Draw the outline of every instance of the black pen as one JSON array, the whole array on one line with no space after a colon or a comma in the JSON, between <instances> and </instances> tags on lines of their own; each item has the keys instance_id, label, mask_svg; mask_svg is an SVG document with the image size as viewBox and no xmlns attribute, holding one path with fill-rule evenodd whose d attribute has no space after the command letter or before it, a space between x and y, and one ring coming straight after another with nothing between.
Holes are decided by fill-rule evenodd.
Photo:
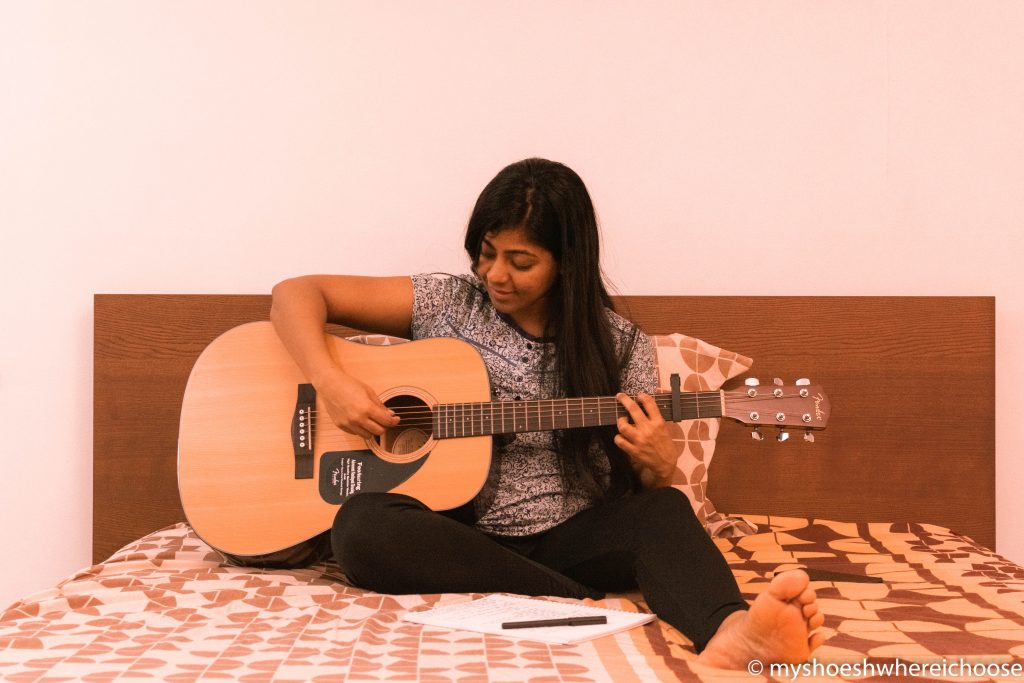
<instances>
[{"instance_id":1,"label":"black pen","mask_svg":"<svg viewBox=\"0 0 1024 683\"><path fill-rule=\"evenodd\" d=\"M604 616L581 616L579 617L574 617L538 620L505 622L501 625L503 629L534 628L540 627L571 626L598 625L607 623L607 618Z\"/></svg>"}]
</instances>

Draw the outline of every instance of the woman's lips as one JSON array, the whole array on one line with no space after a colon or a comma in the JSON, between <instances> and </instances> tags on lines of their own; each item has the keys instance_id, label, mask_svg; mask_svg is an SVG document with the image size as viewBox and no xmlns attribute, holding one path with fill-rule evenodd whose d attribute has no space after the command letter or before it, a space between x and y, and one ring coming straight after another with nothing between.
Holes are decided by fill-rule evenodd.
<instances>
[{"instance_id":1,"label":"woman's lips","mask_svg":"<svg viewBox=\"0 0 1024 683\"><path fill-rule=\"evenodd\" d=\"M515 291L503 291L491 289L490 291L492 298L505 299L511 298Z\"/></svg>"}]
</instances>

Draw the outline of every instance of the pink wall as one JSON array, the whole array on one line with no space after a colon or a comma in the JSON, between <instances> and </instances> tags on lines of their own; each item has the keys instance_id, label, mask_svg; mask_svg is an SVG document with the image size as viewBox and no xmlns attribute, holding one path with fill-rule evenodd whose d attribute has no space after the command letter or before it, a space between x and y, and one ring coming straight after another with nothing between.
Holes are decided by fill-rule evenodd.
<instances>
[{"instance_id":1,"label":"pink wall","mask_svg":"<svg viewBox=\"0 0 1024 683\"><path fill-rule=\"evenodd\" d=\"M608 271L624 294L981 294L998 296L998 550L1024 564L1022 428L1024 320L1020 267L1024 189L1024 4L1017 2L654 2L137 2L110 0L85 4L42 2L0 4L0 216L3 238L0 298L7 332L0 339L3 487L0 544L13 559L0 568L0 603L44 587L89 562L91 487L91 297L94 292L264 292L287 275L316 271L380 274L463 268L459 237L476 193L503 164L533 154L569 162L588 181L603 221Z\"/></svg>"}]
</instances>

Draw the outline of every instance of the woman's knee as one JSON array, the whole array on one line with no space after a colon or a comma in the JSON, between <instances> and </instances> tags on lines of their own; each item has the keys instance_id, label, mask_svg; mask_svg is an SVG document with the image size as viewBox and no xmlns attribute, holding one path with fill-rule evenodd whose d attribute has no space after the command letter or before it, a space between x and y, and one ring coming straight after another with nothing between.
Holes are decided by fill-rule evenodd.
<instances>
[{"instance_id":1,"label":"woman's knee","mask_svg":"<svg viewBox=\"0 0 1024 683\"><path fill-rule=\"evenodd\" d=\"M688 496L680 490L674 487L663 487L646 491L642 494L646 499L643 513L646 524L657 528L663 525L682 525L696 529L703 529L695 513L691 502Z\"/></svg>"},{"instance_id":2,"label":"woman's knee","mask_svg":"<svg viewBox=\"0 0 1024 683\"><path fill-rule=\"evenodd\" d=\"M688 511L692 517L693 509L690 500L680 489L670 486L647 490L640 494L645 500L649 512L668 514L680 514Z\"/></svg>"},{"instance_id":3,"label":"woman's knee","mask_svg":"<svg viewBox=\"0 0 1024 683\"><path fill-rule=\"evenodd\" d=\"M336 561L347 575L357 581L359 575L375 574L374 561L387 561L387 554L382 551L382 544L394 537L397 526L403 523L402 512L414 508L423 508L422 503L410 497L398 494L374 492L358 493L346 501L337 512L331 531L332 548Z\"/></svg>"}]
</instances>

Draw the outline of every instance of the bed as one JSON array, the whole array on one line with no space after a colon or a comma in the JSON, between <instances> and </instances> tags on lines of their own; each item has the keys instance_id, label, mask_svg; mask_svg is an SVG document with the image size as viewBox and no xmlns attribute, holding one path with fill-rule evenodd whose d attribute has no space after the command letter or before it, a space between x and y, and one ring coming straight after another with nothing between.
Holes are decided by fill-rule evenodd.
<instances>
[{"instance_id":1,"label":"bed","mask_svg":"<svg viewBox=\"0 0 1024 683\"><path fill-rule=\"evenodd\" d=\"M971 666L922 674L920 679L1009 680L1024 660L1024 569L994 552L994 299L985 297L621 297L619 306L651 335L685 334L754 360L763 383L807 377L827 388L832 407L831 423L814 440L751 439L750 430L728 420L712 436L716 458L704 476L716 515L743 520L746 531L715 538L749 600L764 589L774 571L803 566L812 574L831 639L815 653L817 669L798 672L807 679L894 680L883 666ZM206 344L231 327L269 317L269 296L97 295L95 299L94 450L94 563L50 589L28 596L0 613L0 679L19 681L146 679L150 680L315 681L384 680L461 681L669 681L790 680L794 673L751 666L749 673L722 673L700 666L687 638L660 621L627 632L570 646L426 627L400 620L404 612L480 596L456 595L378 595L349 586L330 561L296 569L254 569L229 565L187 525L176 490L176 448L181 401L190 369ZM630 610L646 609L638 594L611 595L601 605ZM726 389L757 373L729 373ZM851 582L850 576L882 578L880 583Z\"/></svg>"}]
</instances>

